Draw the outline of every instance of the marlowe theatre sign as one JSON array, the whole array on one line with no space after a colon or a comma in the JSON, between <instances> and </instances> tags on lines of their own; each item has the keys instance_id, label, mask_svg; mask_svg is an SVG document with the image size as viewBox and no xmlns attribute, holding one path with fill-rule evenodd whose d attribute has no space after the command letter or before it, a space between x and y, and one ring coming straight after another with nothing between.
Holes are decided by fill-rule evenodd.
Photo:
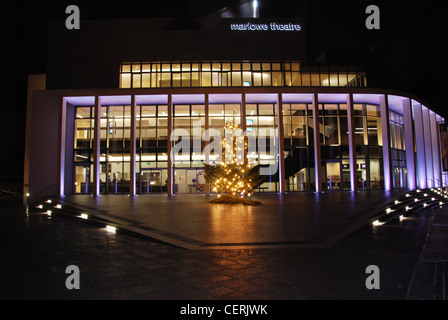
<instances>
[{"instance_id":1,"label":"marlowe theatre sign","mask_svg":"<svg viewBox=\"0 0 448 320\"><path fill-rule=\"evenodd\" d=\"M254 23L248 22L246 23L234 23L230 24L230 29L233 31L300 31L302 28L300 24L292 23L278 23L274 22L268 23Z\"/></svg>"}]
</instances>

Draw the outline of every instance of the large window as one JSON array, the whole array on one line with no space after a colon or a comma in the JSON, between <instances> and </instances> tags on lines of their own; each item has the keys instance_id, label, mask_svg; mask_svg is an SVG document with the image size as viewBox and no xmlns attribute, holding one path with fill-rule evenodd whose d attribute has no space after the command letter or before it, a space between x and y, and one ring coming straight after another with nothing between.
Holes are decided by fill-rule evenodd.
<instances>
[{"instance_id":1,"label":"large window","mask_svg":"<svg viewBox=\"0 0 448 320\"><path fill-rule=\"evenodd\" d=\"M268 61L241 61L163 62L131 62L121 63L119 88L148 88L171 87L238 87L243 86L266 87L286 86L290 87L305 86L322 86L327 87L331 86L342 87L347 86L366 87L365 73L357 66L335 66L331 67L318 65L312 66L303 64L297 61L272 62Z\"/></svg>"},{"instance_id":2,"label":"large window","mask_svg":"<svg viewBox=\"0 0 448 320\"><path fill-rule=\"evenodd\" d=\"M393 175L393 188L405 188L407 185L407 180L406 157L405 151L406 149L405 143L404 122L403 117L401 114L391 111L389 112L390 132L390 145L392 157Z\"/></svg>"},{"instance_id":3,"label":"large window","mask_svg":"<svg viewBox=\"0 0 448 320\"><path fill-rule=\"evenodd\" d=\"M312 146L313 142L313 138L312 109L308 109L308 104L283 104L282 110L283 114L284 153L286 189L289 191L300 191L311 190L315 185L314 172L310 167L314 167L314 150Z\"/></svg>"},{"instance_id":4,"label":"large window","mask_svg":"<svg viewBox=\"0 0 448 320\"><path fill-rule=\"evenodd\" d=\"M202 151L204 148L205 144L202 140L205 128L205 105L192 105L188 104L182 105L173 105L173 125L174 135L173 148L176 150L173 154L174 180L174 189L175 193L185 193L204 192L205 188L205 182L203 164L205 157Z\"/></svg>"},{"instance_id":5,"label":"large window","mask_svg":"<svg viewBox=\"0 0 448 320\"><path fill-rule=\"evenodd\" d=\"M130 147L131 141L130 137L131 117L131 113L130 106L121 106L101 106L101 113L100 146L100 193L105 194L129 193L130 189Z\"/></svg>"},{"instance_id":6,"label":"large window","mask_svg":"<svg viewBox=\"0 0 448 320\"><path fill-rule=\"evenodd\" d=\"M93 184L93 149L92 151L94 135L94 121L92 111L93 107L80 107L76 108L74 124L74 168L73 187L74 193L84 194L88 194L91 192Z\"/></svg>"},{"instance_id":7,"label":"large window","mask_svg":"<svg viewBox=\"0 0 448 320\"><path fill-rule=\"evenodd\" d=\"M137 105L136 110L136 178L137 192L141 194L167 192L167 162L168 158L167 154L168 128L168 114L167 105Z\"/></svg>"}]
</instances>

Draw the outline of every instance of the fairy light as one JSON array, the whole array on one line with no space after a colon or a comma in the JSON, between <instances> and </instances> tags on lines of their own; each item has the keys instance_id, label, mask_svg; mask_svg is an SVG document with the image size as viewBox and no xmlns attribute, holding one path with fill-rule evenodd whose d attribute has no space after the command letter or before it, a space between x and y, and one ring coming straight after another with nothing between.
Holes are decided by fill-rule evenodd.
<instances>
[{"instance_id":1,"label":"fairy light","mask_svg":"<svg viewBox=\"0 0 448 320\"><path fill-rule=\"evenodd\" d=\"M214 166L206 165L206 174L210 176L211 190L216 193L229 195L242 198L251 198L255 184L251 179L255 173L250 173L251 165L248 161L247 154L247 149L248 145L246 137L241 135L236 136L236 131L241 130L240 125L236 124L233 119L225 124L224 128L227 138L222 139L221 144L226 161L222 161ZM227 133L232 133L232 135L227 135Z\"/></svg>"}]
</instances>

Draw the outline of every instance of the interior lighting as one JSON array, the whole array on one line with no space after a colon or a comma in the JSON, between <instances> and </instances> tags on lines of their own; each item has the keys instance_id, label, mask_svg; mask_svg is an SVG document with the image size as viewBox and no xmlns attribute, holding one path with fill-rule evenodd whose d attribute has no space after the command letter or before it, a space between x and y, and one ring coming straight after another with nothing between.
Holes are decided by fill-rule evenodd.
<instances>
[{"instance_id":1,"label":"interior lighting","mask_svg":"<svg viewBox=\"0 0 448 320\"><path fill-rule=\"evenodd\" d=\"M408 211L412 209L412 207L406 206L405 210Z\"/></svg>"},{"instance_id":2,"label":"interior lighting","mask_svg":"<svg viewBox=\"0 0 448 320\"><path fill-rule=\"evenodd\" d=\"M372 224L375 226L379 226L384 224L385 223L378 221L380 220L375 220L375 222L374 220Z\"/></svg>"},{"instance_id":3,"label":"interior lighting","mask_svg":"<svg viewBox=\"0 0 448 320\"><path fill-rule=\"evenodd\" d=\"M45 202L50 204L51 202L52 204L52 200L50 199L46 200Z\"/></svg>"},{"instance_id":4,"label":"interior lighting","mask_svg":"<svg viewBox=\"0 0 448 320\"><path fill-rule=\"evenodd\" d=\"M83 219L86 219L87 221L88 217L88 214L84 214L84 213L79 216L79 217Z\"/></svg>"}]
</instances>

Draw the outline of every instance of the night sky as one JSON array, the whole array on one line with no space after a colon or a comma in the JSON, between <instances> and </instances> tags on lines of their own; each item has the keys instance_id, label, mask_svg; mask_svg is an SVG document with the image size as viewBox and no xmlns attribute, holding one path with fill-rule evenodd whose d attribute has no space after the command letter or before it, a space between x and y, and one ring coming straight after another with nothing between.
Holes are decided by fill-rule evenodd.
<instances>
[{"instance_id":1,"label":"night sky","mask_svg":"<svg viewBox=\"0 0 448 320\"><path fill-rule=\"evenodd\" d=\"M446 47L448 28L446 23L447 1L378 1L356 0L331 1L309 0L260 0L260 17L273 18L278 17L306 19L308 60L312 62L321 52L325 51L326 62L360 62L367 66L368 86L400 90L414 94L443 113L448 119L448 107L443 96L447 90L448 78L445 58L448 54ZM50 0L52 1L17 2L2 4L2 47L7 59L3 60L2 70L7 83L3 91L2 99L0 139L1 156L0 163L0 182L8 180L10 175L20 181L23 174L23 157L25 125L27 74L46 73L47 21L66 21L65 7L74 3L80 8L81 22L88 19L178 17L203 17L238 1L227 0L143 1L127 0L122 2L112 1L83 1ZM371 4L377 5L380 10L380 30L367 30L365 23L367 16L364 9Z\"/></svg>"}]
</instances>

